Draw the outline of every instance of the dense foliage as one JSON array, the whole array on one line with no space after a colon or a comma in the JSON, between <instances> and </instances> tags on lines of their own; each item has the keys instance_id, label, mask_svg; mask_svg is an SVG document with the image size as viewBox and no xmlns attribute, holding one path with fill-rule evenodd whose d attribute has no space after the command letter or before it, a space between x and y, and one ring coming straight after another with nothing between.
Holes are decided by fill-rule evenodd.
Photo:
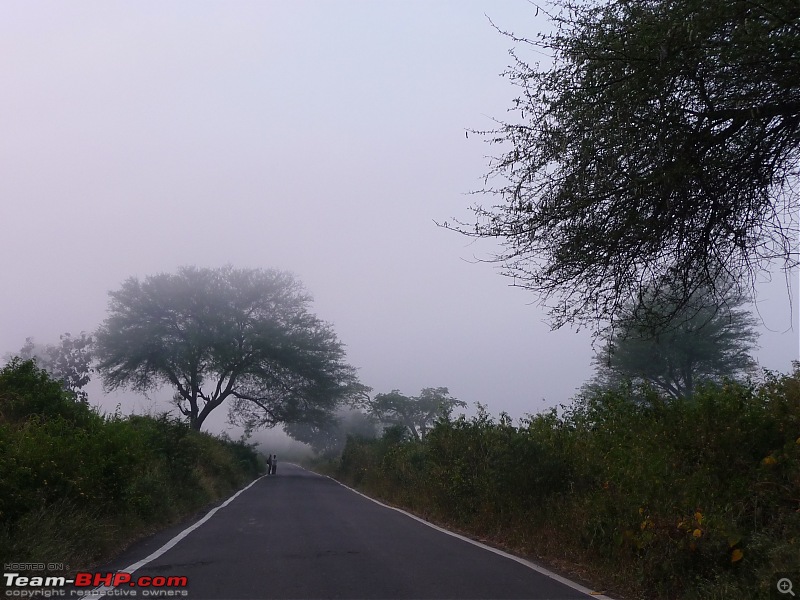
<instances>
[{"instance_id":1,"label":"dense foliage","mask_svg":"<svg viewBox=\"0 0 800 600\"><path fill-rule=\"evenodd\" d=\"M390 430L382 440L350 440L342 456L339 477L348 482L423 515L545 559L567 569L579 563L598 582L647 598L748 599L770 596L766 587L776 571L795 569L800 562L800 364L791 376L770 376L763 384L751 387L736 384L701 387L691 401L668 400L651 391L618 390L584 395L570 407L533 416L515 427L505 414L496 422L482 410L474 417L440 421L422 442L410 439L400 430Z\"/></svg>"},{"instance_id":2,"label":"dense foliage","mask_svg":"<svg viewBox=\"0 0 800 600\"><path fill-rule=\"evenodd\" d=\"M669 274L687 299L701 285L712 288L722 275L746 284L775 262L784 268L797 264L797 179L800 150L800 4L795 0L556 0L551 4L553 31L531 40L511 36L520 45L512 54L516 60L506 74L519 91L507 118L485 137L500 150L491 163L486 192L499 198L495 206L475 206L476 222L450 225L468 235L502 240L505 245L498 259L516 285L531 289L551 308L554 325L611 317L642 288Z\"/></svg>"},{"instance_id":3,"label":"dense foliage","mask_svg":"<svg viewBox=\"0 0 800 600\"><path fill-rule=\"evenodd\" d=\"M118 291L112 292L108 317L97 332L97 353L104 384L110 389L128 387L141 391L167 384L175 389L175 403L194 429L200 429L208 415L228 400L230 417L248 429L288 422L324 420L358 387L355 369L345 362L345 351L330 325L310 312L311 298L291 274L275 270L185 267L175 273L128 279Z\"/></svg>"},{"instance_id":4,"label":"dense foliage","mask_svg":"<svg viewBox=\"0 0 800 600\"><path fill-rule=\"evenodd\" d=\"M78 401L32 362L16 359L0 370L0 555L0 562L39 562L49 560L63 562L75 568L93 563L155 526L168 524L237 489L259 473L263 465L252 447L193 431L187 424L166 416L102 417L86 404Z\"/></svg>"}]
</instances>

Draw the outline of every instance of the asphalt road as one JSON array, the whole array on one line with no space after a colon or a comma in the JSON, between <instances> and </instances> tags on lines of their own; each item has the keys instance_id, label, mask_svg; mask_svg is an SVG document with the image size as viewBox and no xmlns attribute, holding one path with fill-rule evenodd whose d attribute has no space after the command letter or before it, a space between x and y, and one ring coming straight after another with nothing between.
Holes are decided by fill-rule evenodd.
<instances>
[{"instance_id":1,"label":"asphalt road","mask_svg":"<svg viewBox=\"0 0 800 600\"><path fill-rule=\"evenodd\" d=\"M184 576L188 578L188 599L334 598L396 599L449 598L455 599L518 598L565 600L592 597L514 561L439 531L404 514L372 502L329 479L282 462L276 475L262 478L159 557L140 567L133 577ZM123 569L141 560L178 532L171 530L135 546L106 568ZM137 598L142 598L142 588L138 588Z\"/></svg>"}]
</instances>

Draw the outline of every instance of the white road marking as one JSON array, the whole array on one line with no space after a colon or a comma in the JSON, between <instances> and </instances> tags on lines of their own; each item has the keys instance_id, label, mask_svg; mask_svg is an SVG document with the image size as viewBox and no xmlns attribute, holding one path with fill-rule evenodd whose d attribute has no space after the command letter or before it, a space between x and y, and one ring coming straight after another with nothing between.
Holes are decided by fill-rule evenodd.
<instances>
[{"instance_id":1,"label":"white road marking","mask_svg":"<svg viewBox=\"0 0 800 600\"><path fill-rule=\"evenodd\" d=\"M383 507L396 511L438 531L514 561L577 591L581 592L592 598L600 600L615 600L601 593L594 591L553 572L532 562L448 530L427 521L402 509L385 504L358 491L330 477L325 476L345 488Z\"/></svg>"},{"instance_id":2,"label":"white road marking","mask_svg":"<svg viewBox=\"0 0 800 600\"><path fill-rule=\"evenodd\" d=\"M203 518L179 533L165 544L145 558L117 572L125 572L132 574L145 565L161 556L196 529L205 523L219 510L229 505L232 501L266 475L263 475L252 482L248 485L237 492L223 503L208 512ZM109 591L115 588L112 586L101 586L92 590L81 598L87 598L92 600L104 597Z\"/></svg>"},{"instance_id":3,"label":"white road marking","mask_svg":"<svg viewBox=\"0 0 800 600\"><path fill-rule=\"evenodd\" d=\"M400 513L438 531L466 542L516 562L588 596L598 600L613 600L615 599L594 591L544 568L532 562L448 530L427 521L402 509L385 504L362 493L330 477L326 477L348 490L381 506ZM263 475L237 492L223 503L211 510L200 520L179 533L161 547L145 558L117 572L126 572L131 574L161 556L196 529L205 523L219 510L227 506L241 494L262 478L268 475ZM101 586L90 591L82 597L87 599L94 600L104 597L109 591L115 589L111 586ZM293 463L285 463L305 469Z\"/></svg>"}]
</instances>

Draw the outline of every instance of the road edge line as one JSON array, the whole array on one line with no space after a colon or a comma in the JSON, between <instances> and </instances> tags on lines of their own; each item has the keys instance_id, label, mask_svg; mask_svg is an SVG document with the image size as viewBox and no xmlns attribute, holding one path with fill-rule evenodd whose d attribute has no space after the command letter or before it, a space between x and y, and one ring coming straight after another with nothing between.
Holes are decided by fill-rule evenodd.
<instances>
[{"instance_id":1,"label":"road edge line","mask_svg":"<svg viewBox=\"0 0 800 600\"><path fill-rule=\"evenodd\" d=\"M616 600L610 597L595 591L555 573L533 562L462 535L448 530L402 509L384 503L358 491L329 476L324 476L352 492L381 506L398 512L436 530L516 562L575 590L585 594L589 597L599 600Z\"/></svg>"},{"instance_id":2,"label":"road edge line","mask_svg":"<svg viewBox=\"0 0 800 600\"><path fill-rule=\"evenodd\" d=\"M159 548L143 559L135 563L124 569L121 569L116 572L125 572L129 574L133 573L150 562L158 558L176 545L191 533L209 520L218 511L227 506L241 494L267 475L266 474L259 477L243 488L238 491L221 504L215 507L211 510L201 519L190 526L183 530ZM98 599L103 597L115 587L111 586L100 586L87 593L83 598Z\"/></svg>"}]
</instances>

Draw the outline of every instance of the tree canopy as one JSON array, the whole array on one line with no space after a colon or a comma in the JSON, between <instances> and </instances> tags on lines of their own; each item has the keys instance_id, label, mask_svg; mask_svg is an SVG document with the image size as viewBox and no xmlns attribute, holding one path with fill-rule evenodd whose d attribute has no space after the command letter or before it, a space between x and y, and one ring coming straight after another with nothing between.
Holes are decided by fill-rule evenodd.
<instances>
[{"instance_id":1,"label":"tree canopy","mask_svg":"<svg viewBox=\"0 0 800 600\"><path fill-rule=\"evenodd\" d=\"M673 398L691 398L698 384L705 382L720 382L725 379L737 379L754 372L756 364L750 354L757 339L756 322L750 312L743 308L747 298L738 296L729 286L725 306L716 306L699 295L679 310L665 301L649 299L627 307L623 316L617 320L614 332L607 331L602 335L603 343L595 356L596 376L590 387L615 387L626 379L636 383L646 383ZM665 315L671 315L670 326L664 327Z\"/></svg>"},{"instance_id":2,"label":"tree canopy","mask_svg":"<svg viewBox=\"0 0 800 600\"><path fill-rule=\"evenodd\" d=\"M359 386L354 368L345 362L345 352L332 327L310 312L311 298L291 274L275 270L235 269L230 266L218 269L181 268L177 273L127 279L119 290L110 293L109 315L96 334L98 365L106 388L129 387L140 392L169 384L175 389L175 404L197 430L211 412L230 398L233 416L250 429L294 421L323 420Z\"/></svg>"},{"instance_id":3,"label":"tree canopy","mask_svg":"<svg viewBox=\"0 0 800 600\"><path fill-rule=\"evenodd\" d=\"M456 407L465 407L466 403L450 396L448 388L444 387L422 389L418 397L409 397L401 394L399 390L393 390L388 393L376 395L369 404L369 412L382 423L405 427L418 440L424 439L437 418L448 414Z\"/></svg>"},{"instance_id":4,"label":"tree canopy","mask_svg":"<svg viewBox=\"0 0 800 600\"><path fill-rule=\"evenodd\" d=\"M795 0L562 0L555 2L554 31L530 40L509 34L522 47L511 52L515 62L505 74L519 90L510 112L515 118L499 122L495 130L480 132L501 150L490 163L485 192L500 199L495 206L474 205L475 224L458 221L443 225L471 236L500 239L504 248L495 258L517 285L534 291L551 312L552 325L595 323L611 317L669 274L685 303L701 289L710 290L718 305L722 297L714 282L722 279L739 282L743 291L751 290L758 274L777 265L787 269L797 265L797 181L800 147L800 4ZM542 65L524 61L524 48L547 56Z\"/></svg>"}]
</instances>

